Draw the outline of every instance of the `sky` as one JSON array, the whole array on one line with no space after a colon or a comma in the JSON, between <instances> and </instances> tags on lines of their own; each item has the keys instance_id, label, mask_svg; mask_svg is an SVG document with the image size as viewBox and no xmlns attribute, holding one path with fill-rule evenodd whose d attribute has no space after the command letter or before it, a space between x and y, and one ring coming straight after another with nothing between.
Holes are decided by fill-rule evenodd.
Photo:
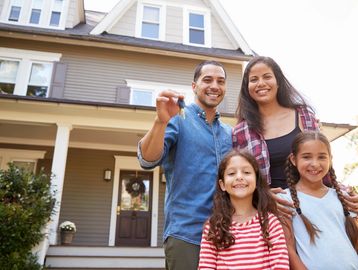
<instances>
[{"instance_id":1,"label":"sky","mask_svg":"<svg viewBox=\"0 0 358 270\"><path fill-rule=\"evenodd\" d=\"M272 57L281 67L286 76L296 89L300 91L314 108L318 117L322 122L358 125L358 4L358 0L219 0L230 17L252 50L259 54ZM357 153L343 143L339 142L332 145L333 151L344 157L336 160L339 176L347 160L357 159ZM114 7L118 0L84 0L85 9L108 12Z\"/></svg>"}]
</instances>

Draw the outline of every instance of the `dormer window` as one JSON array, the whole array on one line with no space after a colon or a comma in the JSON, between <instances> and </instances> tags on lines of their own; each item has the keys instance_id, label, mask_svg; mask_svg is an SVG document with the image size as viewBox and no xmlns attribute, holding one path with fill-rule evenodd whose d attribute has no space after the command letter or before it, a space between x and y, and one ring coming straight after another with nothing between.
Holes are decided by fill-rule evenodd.
<instances>
[{"instance_id":1,"label":"dormer window","mask_svg":"<svg viewBox=\"0 0 358 270\"><path fill-rule=\"evenodd\" d=\"M142 37L152 38L157 39L159 38L159 28L160 24L159 21L160 13L160 9L156 7L146 6L144 6L143 9L142 34L141 32Z\"/></svg>"},{"instance_id":2,"label":"dormer window","mask_svg":"<svg viewBox=\"0 0 358 270\"><path fill-rule=\"evenodd\" d=\"M19 21L21 10L22 4L23 4L21 0L12 0L10 6L10 12L8 20L10 21L17 22Z\"/></svg>"},{"instance_id":3,"label":"dormer window","mask_svg":"<svg viewBox=\"0 0 358 270\"><path fill-rule=\"evenodd\" d=\"M211 28L210 11L200 11L184 9L184 44L198 46L211 47Z\"/></svg>"},{"instance_id":4,"label":"dormer window","mask_svg":"<svg viewBox=\"0 0 358 270\"><path fill-rule=\"evenodd\" d=\"M33 0L32 2L31 13L29 22L32 24L39 24L40 22L41 13L43 4L43 1L41 0Z\"/></svg>"},{"instance_id":5,"label":"dormer window","mask_svg":"<svg viewBox=\"0 0 358 270\"><path fill-rule=\"evenodd\" d=\"M189 43L201 44L204 45L205 43L205 35L204 20L204 16L203 14L189 13Z\"/></svg>"},{"instance_id":6,"label":"dormer window","mask_svg":"<svg viewBox=\"0 0 358 270\"><path fill-rule=\"evenodd\" d=\"M0 16L0 22L5 23L23 25L29 25L44 28L61 29L65 29L67 10L70 0L3 0L3 10Z\"/></svg>"},{"instance_id":7,"label":"dormer window","mask_svg":"<svg viewBox=\"0 0 358 270\"><path fill-rule=\"evenodd\" d=\"M163 6L156 5L148 3L141 3L139 0L138 5L136 29L136 37L152 39L160 40L164 40L165 18L165 10Z\"/></svg>"},{"instance_id":8,"label":"dormer window","mask_svg":"<svg viewBox=\"0 0 358 270\"><path fill-rule=\"evenodd\" d=\"M51 13L50 22L50 26L59 26L61 17L61 13L63 6L63 0L54 0L54 2Z\"/></svg>"}]
</instances>

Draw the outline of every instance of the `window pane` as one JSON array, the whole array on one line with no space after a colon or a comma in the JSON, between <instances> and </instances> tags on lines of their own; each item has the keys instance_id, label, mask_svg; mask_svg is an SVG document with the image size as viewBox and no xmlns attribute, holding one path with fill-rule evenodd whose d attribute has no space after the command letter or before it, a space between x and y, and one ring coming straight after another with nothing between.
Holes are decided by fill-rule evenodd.
<instances>
[{"instance_id":1,"label":"window pane","mask_svg":"<svg viewBox=\"0 0 358 270\"><path fill-rule=\"evenodd\" d=\"M0 82L15 83L18 69L19 65L19 62L15 61L6 60L0 59Z\"/></svg>"},{"instance_id":2,"label":"window pane","mask_svg":"<svg viewBox=\"0 0 358 270\"><path fill-rule=\"evenodd\" d=\"M29 81L29 85L46 86L50 84L51 75L52 71L52 64L46 63L33 63L32 65L30 77Z\"/></svg>"},{"instance_id":3,"label":"window pane","mask_svg":"<svg viewBox=\"0 0 358 270\"><path fill-rule=\"evenodd\" d=\"M152 101L152 92L146 91L142 91L134 90L133 88L132 99L132 104L135 105L152 106L153 106Z\"/></svg>"},{"instance_id":4,"label":"window pane","mask_svg":"<svg viewBox=\"0 0 358 270\"><path fill-rule=\"evenodd\" d=\"M29 96L42 97L46 97L47 93L47 91L48 87L44 86L31 86L29 85L27 89L27 91L26 95Z\"/></svg>"},{"instance_id":5,"label":"window pane","mask_svg":"<svg viewBox=\"0 0 358 270\"><path fill-rule=\"evenodd\" d=\"M204 28L204 17L203 15L190 13L189 18L189 26L191 27Z\"/></svg>"},{"instance_id":6,"label":"window pane","mask_svg":"<svg viewBox=\"0 0 358 270\"><path fill-rule=\"evenodd\" d=\"M21 11L21 7L17 6L12 6L11 8L10 15L8 20L11 21L16 21L16 23L19 19L20 11Z\"/></svg>"},{"instance_id":7,"label":"window pane","mask_svg":"<svg viewBox=\"0 0 358 270\"><path fill-rule=\"evenodd\" d=\"M204 31L200 30L190 29L189 37L189 41L190 43L199 44L205 44L204 41Z\"/></svg>"},{"instance_id":8,"label":"window pane","mask_svg":"<svg viewBox=\"0 0 358 270\"><path fill-rule=\"evenodd\" d=\"M56 12L54 11L51 13L50 26L57 26L59 25L61 13L60 12Z\"/></svg>"},{"instance_id":9,"label":"window pane","mask_svg":"<svg viewBox=\"0 0 358 270\"><path fill-rule=\"evenodd\" d=\"M0 81L0 93L3 94L13 94L15 86L15 84L5 83L1 83Z\"/></svg>"},{"instance_id":10,"label":"window pane","mask_svg":"<svg viewBox=\"0 0 358 270\"><path fill-rule=\"evenodd\" d=\"M158 39L159 37L159 24L157 24L147 23L143 22L142 27L142 37L153 38Z\"/></svg>"},{"instance_id":11,"label":"window pane","mask_svg":"<svg viewBox=\"0 0 358 270\"><path fill-rule=\"evenodd\" d=\"M38 24L40 19L41 11L41 9L32 9L30 20L30 23L34 24Z\"/></svg>"},{"instance_id":12,"label":"window pane","mask_svg":"<svg viewBox=\"0 0 358 270\"><path fill-rule=\"evenodd\" d=\"M159 22L159 8L144 6L143 13L143 21L152 22Z\"/></svg>"},{"instance_id":13,"label":"window pane","mask_svg":"<svg viewBox=\"0 0 358 270\"><path fill-rule=\"evenodd\" d=\"M149 211L149 202L150 182L146 179L132 178L130 179L122 179L121 198L121 210L132 211Z\"/></svg>"}]
</instances>

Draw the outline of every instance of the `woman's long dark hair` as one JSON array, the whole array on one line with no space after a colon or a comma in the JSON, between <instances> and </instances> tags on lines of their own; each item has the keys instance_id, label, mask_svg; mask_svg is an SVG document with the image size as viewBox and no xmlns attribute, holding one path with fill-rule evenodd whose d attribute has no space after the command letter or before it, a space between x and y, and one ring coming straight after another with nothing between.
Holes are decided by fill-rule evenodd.
<instances>
[{"instance_id":1,"label":"woman's long dark hair","mask_svg":"<svg viewBox=\"0 0 358 270\"><path fill-rule=\"evenodd\" d=\"M286 172L288 184L293 202L297 213L301 218L305 226L310 237L310 241L315 244L315 239L319 234L320 231L318 227L311 223L309 219L305 216L300 207L300 202L297 195L296 186L300 178L299 172L288 157L287 161ZM330 177L332 185L335 190L342 205L345 217L345 226L346 232L355 250L358 252L358 227L354 220L350 215L348 208L345 202L343 194L336 179L335 172L331 165L328 173ZM327 148L330 158L332 157L331 152L330 144L326 136L319 132L313 131L306 131L297 135L295 139L292 144L291 150L294 157L296 157L302 144L308 141L314 140L318 140L322 142Z\"/></svg>"},{"instance_id":2,"label":"woman's long dark hair","mask_svg":"<svg viewBox=\"0 0 358 270\"><path fill-rule=\"evenodd\" d=\"M239 123L243 120L247 121L249 127L255 130L260 133L263 133L263 126L261 117L259 112L257 103L250 96L248 87L249 83L249 78L251 70L255 65L259 63L263 63L272 69L278 85L277 100L280 105L287 108L296 108L300 106L306 107L313 112L312 107L308 104L304 98L292 85L285 76L282 71L280 67L272 58L263 56L256 56L249 62L245 69L242 81L241 88L238 100L238 106L236 110L236 116Z\"/></svg>"},{"instance_id":3,"label":"woman's long dark hair","mask_svg":"<svg viewBox=\"0 0 358 270\"><path fill-rule=\"evenodd\" d=\"M220 178L224 182L224 174L228 164L232 157L238 156L247 160L254 169L256 177L256 188L254 192L252 204L257 209L264 241L267 243L268 247L271 247L269 240L268 228L269 224L268 216L269 212L277 216L278 216L276 202L271 195L266 179L263 178L259 170L258 164L256 160L252 155L245 151L231 150L220 163L216 185L216 192L214 196L213 209L213 213L208 221L210 226L209 231L207 236L207 240L212 242L218 249L223 249L228 247L235 243L235 240L233 236L230 232L230 228L232 221L232 217L235 211L230 200L229 194L221 189L219 182Z\"/></svg>"}]
</instances>

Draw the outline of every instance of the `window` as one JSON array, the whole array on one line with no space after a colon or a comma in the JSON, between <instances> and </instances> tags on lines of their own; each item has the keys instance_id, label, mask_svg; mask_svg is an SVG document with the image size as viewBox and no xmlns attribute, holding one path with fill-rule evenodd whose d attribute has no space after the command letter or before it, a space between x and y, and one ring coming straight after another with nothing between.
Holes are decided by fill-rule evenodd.
<instances>
[{"instance_id":1,"label":"window","mask_svg":"<svg viewBox=\"0 0 358 270\"><path fill-rule=\"evenodd\" d=\"M43 159L45 155L46 151L28 150L12 149L0 148L0 169L5 170L8 168L8 164L9 162L13 162L16 167L22 168L29 171L35 172L37 164L38 159Z\"/></svg>"},{"instance_id":2,"label":"window","mask_svg":"<svg viewBox=\"0 0 358 270\"><path fill-rule=\"evenodd\" d=\"M61 13L59 12L53 11L51 15L50 24L50 26L57 26L59 25Z\"/></svg>"},{"instance_id":3,"label":"window","mask_svg":"<svg viewBox=\"0 0 358 270\"><path fill-rule=\"evenodd\" d=\"M159 21L160 9L155 7L145 6L144 5L143 11L142 32L142 37L157 39L159 38Z\"/></svg>"},{"instance_id":4,"label":"window","mask_svg":"<svg viewBox=\"0 0 358 270\"><path fill-rule=\"evenodd\" d=\"M48 95L52 75L53 63L60 60L61 54L33 51L4 48L0 48L0 89L1 93L42 97L47 97Z\"/></svg>"},{"instance_id":5,"label":"window","mask_svg":"<svg viewBox=\"0 0 358 270\"><path fill-rule=\"evenodd\" d=\"M4 93L13 94L15 88L16 80L19 64L19 62L5 59L0 59L0 93Z\"/></svg>"},{"instance_id":6,"label":"window","mask_svg":"<svg viewBox=\"0 0 358 270\"><path fill-rule=\"evenodd\" d=\"M63 0L54 0L54 3L52 8L50 20L49 25L52 26L59 26L61 17L61 14L63 6Z\"/></svg>"},{"instance_id":7,"label":"window","mask_svg":"<svg viewBox=\"0 0 358 270\"><path fill-rule=\"evenodd\" d=\"M211 46L211 37L210 39L211 34L210 27L211 29L210 11L196 11L188 10L184 9L184 13L185 18L184 23L184 44L209 47Z\"/></svg>"},{"instance_id":8,"label":"window","mask_svg":"<svg viewBox=\"0 0 358 270\"><path fill-rule=\"evenodd\" d=\"M185 85L165 84L156 82L144 81L131 80L127 80L127 85L131 88L130 99L129 104L135 105L150 106L155 106L156 98L160 92L166 89L171 89L180 93L185 96L185 103L188 104L192 103L194 100L194 95L192 89L190 85Z\"/></svg>"},{"instance_id":9,"label":"window","mask_svg":"<svg viewBox=\"0 0 358 270\"><path fill-rule=\"evenodd\" d=\"M131 89L132 93L132 95L131 104L147 106L152 106L153 104L152 99L153 101L153 91L149 90L136 89L135 88Z\"/></svg>"},{"instance_id":10,"label":"window","mask_svg":"<svg viewBox=\"0 0 358 270\"><path fill-rule=\"evenodd\" d=\"M20 14L21 8L22 7L16 6L12 6L11 9L9 19L9 21L15 21L15 22L19 21Z\"/></svg>"},{"instance_id":11,"label":"window","mask_svg":"<svg viewBox=\"0 0 358 270\"><path fill-rule=\"evenodd\" d=\"M32 3L31 12L29 22L32 24L38 24L40 23L41 13L43 6L43 0L33 0Z\"/></svg>"},{"instance_id":12,"label":"window","mask_svg":"<svg viewBox=\"0 0 358 270\"><path fill-rule=\"evenodd\" d=\"M204 21L204 16L201 14L190 13L189 16L189 43L202 44L204 45L205 43L204 32L205 34Z\"/></svg>"},{"instance_id":13,"label":"window","mask_svg":"<svg viewBox=\"0 0 358 270\"><path fill-rule=\"evenodd\" d=\"M52 64L50 63L32 63L30 77L27 89L27 96L31 96L46 97L50 83L51 76L52 70Z\"/></svg>"},{"instance_id":14,"label":"window","mask_svg":"<svg viewBox=\"0 0 358 270\"><path fill-rule=\"evenodd\" d=\"M31 13L30 22L30 23L35 24L39 24L40 19L41 11L40 9L32 9Z\"/></svg>"},{"instance_id":15,"label":"window","mask_svg":"<svg viewBox=\"0 0 358 270\"><path fill-rule=\"evenodd\" d=\"M149 3L144 4L139 1L138 2L137 16L136 31L136 37L160 40L164 40L165 19L165 9L163 6L159 6L154 4L147 4Z\"/></svg>"}]
</instances>

